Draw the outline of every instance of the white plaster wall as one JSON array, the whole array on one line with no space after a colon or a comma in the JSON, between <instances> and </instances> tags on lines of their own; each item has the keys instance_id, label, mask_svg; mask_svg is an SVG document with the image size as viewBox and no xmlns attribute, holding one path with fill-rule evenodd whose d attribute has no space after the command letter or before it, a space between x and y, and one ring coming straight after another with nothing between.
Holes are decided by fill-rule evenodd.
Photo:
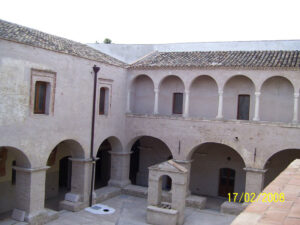
<instances>
[{"instance_id":1,"label":"white plaster wall","mask_svg":"<svg viewBox=\"0 0 300 225\"><path fill-rule=\"evenodd\" d=\"M189 115L193 117L198 117L202 118L211 119L215 118L217 114L218 104L218 88L216 83L211 77L207 76L204 75L197 78L193 82L190 88L190 92Z\"/></svg>"},{"instance_id":2,"label":"white plaster wall","mask_svg":"<svg viewBox=\"0 0 300 225\"><path fill-rule=\"evenodd\" d=\"M235 175L234 192L241 193L245 191L245 172L243 169L245 166L243 161L241 157L233 150L227 146L214 144L206 144L197 148L197 149L192 156L191 174L190 181L190 189L193 194L201 195L214 196L218 196L219 180L219 174L221 168L229 168L235 170ZM226 159L230 156L230 160ZM207 155L200 155L205 154Z\"/></svg>"},{"instance_id":3,"label":"white plaster wall","mask_svg":"<svg viewBox=\"0 0 300 225\"><path fill-rule=\"evenodd\" d=\"M292 84L286 79L281 77L274 77L267 80L263 85L261 91L261 99L260 116L261 120L266 121L274 121L287 122L291 122L293 117L293 100L294 92Z\"/></svg>"},{"instance_id":4,"label":"white plaster wall","mask_svg":"<svg viewBox=\"0 0 300 225\"><path fill-rule=\"evenodd\" d=\"M141 75L136 78L132 85L131 92L131 100L132 98L131 105L131 110L133 113L144 114L152 114L154 109L154 85L152 80L148 77L144 75Z\"/></svg>"},{"instance_id":5,"label":"white plaster wall","mask_svg":"<svg viewBox=\"0 0 300 225\"><path fill-rule=\"evenodd\" d=\"M160 85L159 90L159 95L158 108L159 114L164 115L172 115L173 105L173 93L179 92L180 93L184 93L184 85L182 81L178 77L174 76L169 76L164 79Z\"/></svg>"},{"instance_id":6,"label":"white plaster wall","mask_svg":"<svg viewBox=\"0 0 300 225\"><path fill-rule=\"evenodd\" d=\"M251 80L248 78L244 76L239 75L237 76L232 78L226 83L223 96L224 96L223 105L224 105L223 110L224 119L237 119L238 103L238 95L246 94L251 96L250 97L249 118L250 121L253 118L254 114L255 98L254 91L255 93L255 88Z\"/></svg>"}]
</instances>

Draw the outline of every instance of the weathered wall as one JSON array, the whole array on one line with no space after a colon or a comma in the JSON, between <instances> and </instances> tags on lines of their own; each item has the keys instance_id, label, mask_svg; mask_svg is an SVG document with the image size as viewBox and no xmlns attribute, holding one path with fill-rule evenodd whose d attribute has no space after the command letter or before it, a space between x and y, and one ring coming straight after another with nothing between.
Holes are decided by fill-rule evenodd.
<instances>
[{"instance_id":1,"label":"weathered wall","mask_svg":"<svg viewBox=\"0 0 300 225\"><path fill-rule=\"evenodd\" d=\"M96 131L95 136L96 148L102 140L111 135L117 135L122 138L123 132L125 105L125 98L126 74L125 70L117 67L105 65L93 61L28 46L0 40L0 93L1 97L0 110L0 131L1 135L0 140L0 146L13 146L21 150L27 155L31 162L33 167L45 166L48 156L55 146L62 141L68 139L76 140L83 147L85 157L89 156L90 129L91 125L93 84L93 73L92 66L95 64L101 67L98 77L105 79L110 79L112 89L111 110L107 116L96 115ZM32 114L32 107L29 103L30 96L31 68L56 72L56 82L54 111L54 115L42 115ZM97 98L100 92L97 89Z\"/></svg>"}]
</instances>

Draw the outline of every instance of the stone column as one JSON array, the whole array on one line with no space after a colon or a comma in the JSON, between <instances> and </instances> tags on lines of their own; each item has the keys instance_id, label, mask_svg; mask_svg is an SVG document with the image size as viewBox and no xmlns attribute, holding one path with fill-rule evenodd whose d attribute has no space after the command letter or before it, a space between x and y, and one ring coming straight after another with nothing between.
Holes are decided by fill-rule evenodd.
<instances>
[{"instance_id":1,"label":"stone column","mask_svg":"<svg viewBox=\"0 0 300 225\"><path fill-rule=\"evenodd\" d=\"M154 109L154 114L158 114L159 112L158 111L158 107L159 93L159 89L155 88L154 90L155 94Z\"/></svg>"},{"instance_id":2,"label":"stone column","mask_svg":"<svg viewBox=\"0 0 300 225\"><path fill-rule=\"evenodd\" d=\"M246 170L246 180L245 189L245 193L254 193L258 194L263 190L264 184L264 179L265 173L267 170L252 168L247 167L249 168L244 168L245 172Z\"/></svg>"},{"instance_id":3,"label":"stone column","mask_svg":"<svg viewBox=\"0 0 300 225\"><path fill-rule=\"evenodd\" d=\"M174 158L174 161L184 167L188 170L187 177L187 185L186 192L187 190L186 194L187 192L186 196L189 196L191 193L189 186L190 188L190 182L191 166L192 160L175 160Z\"/></svg>"},{"instance_id":4,"label":"stone column","mask_svg":"<svg viewBox=\"0 0 300 225\"><path fill-rule=\"evenodd\" d=\"M127 107L126 111L127 113L131 113L131 106L130 108L131 104L131 90L129 89L127 93Z\"/></svg>"},{"instance_id":5,"label":"stone column","mask_svg":"<svg viewBox=\"0 0 300 225\"><path fill-rule=\"evenodd\" d=\"M184 222L184 213L186 202L186 196L183 194L185 193L187 188L187 184L185 183L177 183L173 182L172 185L172 201L171 206L172 204L172 209L174 209L178 210L178 220L177 224L180 225L182 225Z\"/></svg>"},{"instance_id":6,"label":"stone column","mask_svg":"<svg viewBox=\"0 0 300 225\"><path fill-rule=\"evenodd\" d=\"M298 123L298 103L299 93L294 93L294 106L293 119L293 123Z\"/></svg>"},{"instance_id":7,"label":"stone column","mask_svg":"<svg viewBox=\"0 0 300 225\"><path fill-rule=\"evenodd\" d=\"M260 119L259 114L260 98L261 93L259 92L255 92L255 111L253 121L259 121Z\"/></svg>"},{"instance_id":8,"label":"stone column","mask_svg":"<svg viewBox=\"0 0 300 225\"><path fill-rule=\"evenodd\" d=\"M65 209L71 211L78 211L88 206L89 202L91 187L92 165L93 161L91 159L69 158L72 162L72 171L71 188L71 192L66 194L65 199L65 200L60 203L60 208Z\"/></svg>"},{"instance_id":9,"label":"stone column","mask_svg":"<svg viewBox=\"0 0 300 225\"><path fill-rule=\"evenodd\" d=\"M12 167L16 170L16 198L15 209L17 209L25 212L25 221L31 224L42 224L47 218L47 214L44 208L45 194L45 188L46 170L50 167L32 168L34 169L28 168L24 168L16 166Z\"/></svg>"},{"instance_id":10,"label":"stone column","mask_svg":"<svg viewBox=\"0 0 300 225\"><path fill-rule=\"evenodd\" d=\"M223 119L223 90L219 90L218 94L219 93L218 111L218 113L216 119Z\"/></svg>"},{"instance_id":11,"label":"stone column","mask_svg":"<svg viewBox=\"0 0 300 225\"><path fill-rule=\"evenodd\" d=\"M129 179L130 165L130 156L131 152L116 152L110 151L111 157L111 176L109 181L109 185L123 188L131 183Z\"/></svg>"},{"instance_id":12,"label":"stone column","mask_svg":"<svg viewBox=\"0 0 300 225\"><path fill-rule=\"evenodd\" d=\"M183 116L185 117L189 117L189 92L190 94L189 90L185 90L185 101L184 108L184 112Z\"/></svg>"}]
</instances>

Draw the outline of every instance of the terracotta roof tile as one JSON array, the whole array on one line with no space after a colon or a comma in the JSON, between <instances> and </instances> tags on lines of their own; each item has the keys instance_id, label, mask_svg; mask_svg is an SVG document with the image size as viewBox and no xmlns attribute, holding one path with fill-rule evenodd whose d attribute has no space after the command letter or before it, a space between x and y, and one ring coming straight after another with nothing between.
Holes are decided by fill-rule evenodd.
<instances>
[{"instance_id":1,"label":"terracotta roof tile","mask_svg":"<svg viewBox=\"0 0 300 225\"><path fill-rule=\"evenodd\" d=\"M22 26L2 20L0 20L0 39L3 39L20 43L32 46L54 51L71 55L76 56L87 59L97 61L103 63L122 67L126 65L126 64L112 57L98 51L84 44L63 38L52 35L36 30Z\"/></svg>"},{"instance_id":2,"label":"terracotta roof tile","mask_svg":"<svg viewBox=\"0 0 300 225\"><path fill-rule=\"evenodd\" d=\"M149 68L172 67L231 67L254 68L291 68L300 69L300 60L299 51L211 51L209 52L156 52L130 65L129 68Z\"/></svg>"}]
</instances>

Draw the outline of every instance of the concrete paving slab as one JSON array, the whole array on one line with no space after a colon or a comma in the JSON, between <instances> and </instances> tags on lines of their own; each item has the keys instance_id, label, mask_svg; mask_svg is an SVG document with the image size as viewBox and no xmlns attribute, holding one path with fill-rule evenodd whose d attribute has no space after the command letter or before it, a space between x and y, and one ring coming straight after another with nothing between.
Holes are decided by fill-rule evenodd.
<instances>
[{"instance_id":1,"label":"concrete paving slab","mask_svg":"<svg viewBox=\"0 0 300 225\"><path fill-rule=\"evenodd\" d=\"M47 223L47 225L65 225L69 224L76 225L88 224L111 225L147 225L146 220L146 216L147 200L143 198L136 197L125 195L120 195L105 201L101 203L107 205L116 210L114 214L104 215L96 215L83 210L78 212L69 212L65 211L60 215L59 219ZM214 224L219 225L229 225L233 221L236 216L223 214L207 209L203 210L191 208L186 208L185 213L185 225L197 225L201 224L206 225L210 225Z\"/></svg>"}]
</instances>

